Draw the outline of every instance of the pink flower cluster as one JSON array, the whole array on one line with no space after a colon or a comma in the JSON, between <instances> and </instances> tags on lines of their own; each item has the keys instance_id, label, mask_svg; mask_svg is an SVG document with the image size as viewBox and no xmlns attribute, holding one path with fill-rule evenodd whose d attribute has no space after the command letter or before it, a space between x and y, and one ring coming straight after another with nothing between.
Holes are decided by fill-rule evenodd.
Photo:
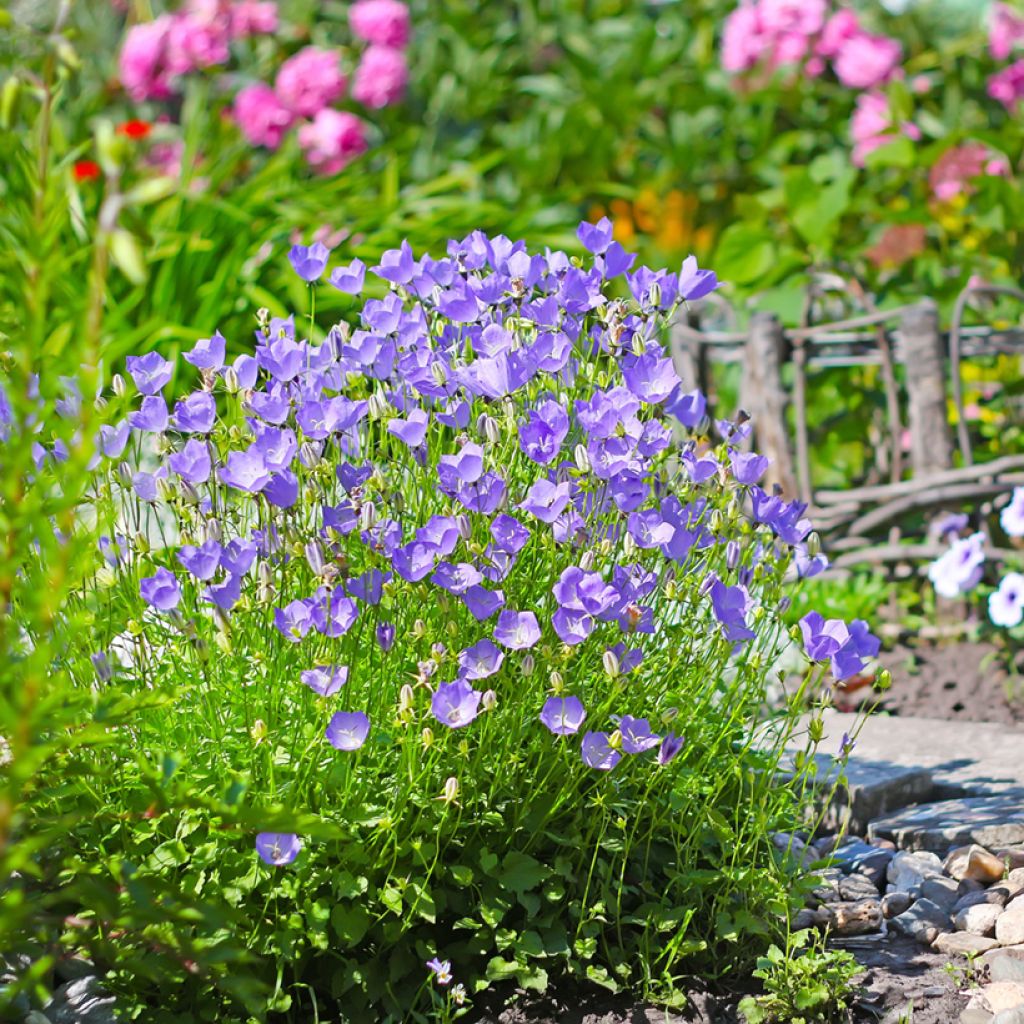
<instances>
[{"instance_id":1,"label":"pink flower cluster","mask_svg":"<svg viewBox=\"0 0 1024 1024\"><path fill-rule=\"evenodd\" d=\"M999 61L1007 60L1024 38L1024 18L1006 4L997 2L991 8L989 24L989 50L992 57ZM1018 105L1024 98L1024 60L1018 60L988 78L987 90L989 97L1003 104L1011 113L1015 112Z\"/></svg>"},{"instance_id":2,"label":"pink flower cluster","mask_svg":"<svg viewBox=\"0 0 1024 1024\"><path fill-rule=\"evenodd\" d=\"M828 60L840 82L849 88L868 89L882 85L896 73L902 56L902 46L894 39L865 32L853 10L841 9L829 16L827 0L744 0L726 19L722 43L722 63L726 71L739 73L761 68L773 71L780 67L802 65L807 74L817 76L825 72Z\"/></svg>"},{"instance_id":3,"label":"pink flower cluster","mask_svg":"<svg viewBox=\"0 0 1024 1024\"><path fill-rule=\"evenodd\" d=\"M920 129L911 122L898 122L894 120L886 94L876 91L869 91L858 96L851 122L851 133L854 145L852 158L855 165L864 166L867 155L902 136L917 142L921 137Z\"/></svg>"},{"instance_id":4,"label":"pink flower cluster","mask_svg":"<svg viewBox=\"0 0 1024 1024\"><path fill-rule=\"evenodd\" d=\"M968 194L973 190L972 181L982 176L1010 176L1010 167L1006 157L979 143L967 143L947 150L933 166L929 174L929 183L933 196L942 203L960 194Z\"/></svg>"},{"instance_id":5,"label":"pink flower cluster","mask_svg":"<svg viewBox=\"0 0 1024 1024\"><path fill-rule=\"evenodd\" d=\"M289 130L297 126L298 141L310 166L322 175L336 174L368 148L364 122L351 112L334 108L348 93L354 101L367 108L380 109L400 99L406 88L408 72L404 51L410 37L409 9L399 0L359 0L349 9L349 22L353 35L366 44L350 84L336 52L308 46L281 64L273 86L257 82L238 91L234 106L234 118L250 143L276 150Z\"/></svg>"},{"instance_id":6,"label":"pink flower cluster","mask_svg":"<svg viewBox=\"0 0 1024 1024\"><path fill-rule=\"evenodd\" d=\"M135 25L128 31L119 59L120 81L133 100L166 99L175 93L179 79L191 73L226 63L230 56L229 46L232 41L276 32L278 24L278 12L275 0L189 0L182 9L172 14L161 15L153 21Z\"/></svg>"},{"instance_id":7,"label":"pink flower cluster","mask_svg":"<svg viewBox=\"0 0 1024 1024\"><path fill-rule=\"evenodd\" d=\"M380 110L403 96L409 75L404 50L410 40L410 12L402 0L357 0L349 9L349 24L354 38L366 44L350 81L342 66L340 52L309 45L283 62L272 85L254 81L236 93L231 114L245 138L253 145L276 150L293 128L309 165L320 174L336 174L367 149L366 125L356 114L335 108L346 97L367 108ZM130 29L121 54L121 80L127 92L136 100L163 99L173 94L178 79L190 72L226 63L230 57L229 42L246 36L277 31L277 4L260 0L189 0L182 11Z\"/></svg>"}]
</instances>

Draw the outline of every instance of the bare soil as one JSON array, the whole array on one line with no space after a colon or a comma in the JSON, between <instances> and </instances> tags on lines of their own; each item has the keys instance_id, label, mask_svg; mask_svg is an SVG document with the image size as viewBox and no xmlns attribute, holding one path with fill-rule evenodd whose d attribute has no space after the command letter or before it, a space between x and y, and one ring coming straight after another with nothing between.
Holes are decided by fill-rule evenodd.
<instances>
[{"instance_id":1,"label":"bare soil","mask_svg":"<svg viewBox=\"0 0 1024 1024\"><path fill-rule=\"evenodd\" d=\"M893 686L883 697L880 710L903 716L1024 725L1024 672L1008 671L1011 661L1006 652L987 642L961 642L938 644L898 645L881 653L880 662L892 672Z\"/></svg>"}]
</instances>

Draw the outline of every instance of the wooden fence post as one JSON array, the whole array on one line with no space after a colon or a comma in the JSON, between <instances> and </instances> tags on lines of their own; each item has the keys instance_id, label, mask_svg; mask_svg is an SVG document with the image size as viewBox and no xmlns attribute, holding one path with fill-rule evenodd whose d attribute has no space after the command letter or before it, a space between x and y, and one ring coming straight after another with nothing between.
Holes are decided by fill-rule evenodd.
<instances>
[{"instance_id":1,"label":"wooden fence post","mask_svg":"<svg viewBox=\"0 0 1024 1024\"><path fill-rule=\"evenodd\" d=\"M767 485L778 484L787 498L795 498L798 493L786 419L787 396L783 385L781 369L785 342L781 323L773 313L758 312L752 316L746 350L742 396L753 419L758 450L773 461L766 477Z\"/></svg>"},{"instance_id":2,"label":"wooden fence post","mask_svg":"<svg viewBox=\"0 0 1024 1024\"><path fill-rule=\"evenodd\" d=\"M670 327L670 348L676 371L682 381L685 392L700 389L710 400L707 361L707 354L704 346L694 332L699 325L691 322L688 314L680 312Z\"/></svg>"},{"instance_id":3,"label":"wooden fence post","mask_svg":"<svg viewBox=\"0 0 1024 1024\"><path fill-rule=\"evenodd\" d=\"M945 355L939 330L938 308L934 301L927 299L907 310L901 319L901 358L905 368L909 410L911 468L915 477L922 477L951 468L953 447L947 412Z\"/></svg>"}]
</instances>

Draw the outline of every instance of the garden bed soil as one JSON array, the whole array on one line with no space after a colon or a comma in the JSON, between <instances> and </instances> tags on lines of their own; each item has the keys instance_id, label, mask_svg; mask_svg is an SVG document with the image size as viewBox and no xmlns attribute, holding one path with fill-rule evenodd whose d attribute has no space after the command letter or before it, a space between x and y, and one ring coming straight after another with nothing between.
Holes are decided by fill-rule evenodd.
<instances>
[{"instance_id":1,"label":"garden bed soil","mask_svg":"<svg viewBox=\"0 0 1024 1024\"><path fill-rule=\"evenodd\" d=\"M866 970L859 982L861 990L845 1024L896 1024L902 1016L916 1024L955 1024L968 1001L962 960L956 961L950 971L951 957L928 949L912 939L891 933L874 937L836 941L835 946L849 950ZM718 996L697 989L688 994L689 1004L683 1011L668 1011L596 989L566 989L539 999L522 992L513 1007L482 1012L481 1016L471 1018L478 1024L743 1024L737 1008L738 998Z\"/></svg>"},{"instance_id":2,"label":"garden bed soil","mask_svg":"<svg viewBox=\"0 0 1024 1024\"><path fill-rule=\"evenodd\" d=\"M893 685L883 696L879 710L902 716L934 719L990 722L1012 725L1024 725L1024 675L1014 676L1007 671L1004 652L992 644L980 641L938 644L898 645L880 655L881 664L892 673Z\"/></svg>"}]
</instances>

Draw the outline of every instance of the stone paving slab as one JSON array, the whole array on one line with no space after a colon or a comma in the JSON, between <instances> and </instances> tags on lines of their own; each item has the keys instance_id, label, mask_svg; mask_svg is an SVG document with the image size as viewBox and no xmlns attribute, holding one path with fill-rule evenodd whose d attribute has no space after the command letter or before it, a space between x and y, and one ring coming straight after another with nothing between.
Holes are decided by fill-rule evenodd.
<instances>
[{"instance_id":1,"label":"stone paving slab","mask_svg":"<svg viewBox=\"0 0 1024 1024\"><path fill-rule=\"evenodd\" d=\"M872 821L868 828L869 838L890 839L902 850L922 850L944 855L951 847L974 843L993 849L1024 843L1024 798L1012 793L997 796L961 798L911 806Z\"/></svg>"},{"instance_id":2,"label":"stone paving slab","mask_svg":"<svg viewBox=\"0 0 1024 1024\"><path fill-rule=\"evenodd\" d=\"M1024 794L1024 728L989 723L961 722L871 714L863 724L850 757L850 773L874 771L883 777L887 767L923 769L930 772L934 786L932 800L965 796ZM824 714L824 738L818 750L831 752L838 750L844 734L852 734L857 726L857 715L829 711Z\"/></svg>"}]
</instances>

